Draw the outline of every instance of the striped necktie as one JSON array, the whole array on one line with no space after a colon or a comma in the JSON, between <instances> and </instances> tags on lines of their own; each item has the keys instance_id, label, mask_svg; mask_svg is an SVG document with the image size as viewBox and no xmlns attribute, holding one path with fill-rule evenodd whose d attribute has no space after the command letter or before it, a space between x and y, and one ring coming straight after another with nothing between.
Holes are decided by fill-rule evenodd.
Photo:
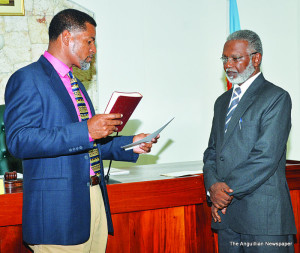
<instances>
[{"instance_id":1,"label":"striped necktie","mask_svg":"<svg viewBox=\"0 0 300 253\"><path fill-rule=\"evenodd\" d=\"M79 110L81 121L85 121L89 119L88 111L80 90L78 84L76 77L74 77L71 71L67 74L69 76L73 93L74 93L77 104ZM98 148L97 149L97 145L94 141L93 148L94 149L89 150L89 152L91 167L95 174L98 176L100 175L100 160Z\"/></svg>"},{"instance_id":2,"label":"striped necktie","mask_svg":"<svg viewBox=\"0 0 300 253\"><path fill-rule=\"evenodd\" d=\"M239 86L234 89L232 97L230 106L228 108L227 115L226 113L225 126L225 134L227 131L228 125L230 121L234 111L236 108L239 102L239 96L241 93L241 88Z\"/></svg>"}]
</instances>

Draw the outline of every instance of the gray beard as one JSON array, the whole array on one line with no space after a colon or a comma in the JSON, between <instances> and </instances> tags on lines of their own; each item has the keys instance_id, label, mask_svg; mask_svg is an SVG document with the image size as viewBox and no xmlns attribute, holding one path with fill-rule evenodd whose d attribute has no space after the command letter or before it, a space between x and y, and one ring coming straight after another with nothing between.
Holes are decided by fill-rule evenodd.
<instances>
[{"instance_id":1,"label":"gray beard","mask_svg":"<svg viewBox=\"0 0 300 253\"><path fill-rule=\"evenodd\" d=\"M250 78L250 76L254 73L255 69L253 65L251 59L248 65L244 71L245 72L239 73L236 74L238 75L234 78L231 78L226 74L227 79L234 85L235 84L239 84L243 83Z\"/></svg>"},{"instance_id":2,"label":"gray beard","mask_svg":"<svg viewBox=\"0 0 300 253\"><path fill-rule=\"evenodd\" d=\"M85 60L81 61L80 62L80 69L83 70L88 70L90 67L90 63L85 61Z\"/></svg>"}]
</instances>

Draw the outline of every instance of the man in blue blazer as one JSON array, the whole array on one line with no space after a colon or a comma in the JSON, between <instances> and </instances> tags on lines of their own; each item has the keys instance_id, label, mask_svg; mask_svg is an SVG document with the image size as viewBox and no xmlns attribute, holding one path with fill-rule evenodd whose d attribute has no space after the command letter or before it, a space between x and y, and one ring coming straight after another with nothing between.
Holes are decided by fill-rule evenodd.
<instances>
[{"instance_id":1,"label":"man in blue blazer","mask_svg":"<svg viewBox=\"0 0 300 253\"><path fill-rule=\"evenodd\" d=\"M72 9L67 9L56 14L49 25L49 48L38 61L19 70L11 76L7 85L5 95L6 108L4 118L5 122L8 148L12 155L23 159L24 184L23 189L23 239L37 252L105 252L108 232L112 233L113 229L106 187L104 179L102 159L136 162L139 154L149 152L157 138L153 139L151 143L144 143L130 151L125 151L120 147L143 138L145 134L126 137L110 137L109 135L117 130L118 125L122 124L122 115L118 114L99 115L95 113L92 103L82 83L78 80L74 79L78 86L76 91L72 77L72 67L76 66L82 69L88 69L93 56L96 52L95 41L95 31L96 23L94 19L85 13ZM95 163L100 168L98 172L91 169ZM89 154L91 150L95 153L92 161Z\"/></svg>"},{"instance_id":2,"label":"man in blue blazer","mask_svg":"<svg viewBox=\"0 0 300 253\"><path fill-rule=\"evenodd\" d=\"M248 30L242 30L229 35L223 49L222 61L227 78L235 86L215 100L214 115L208 146L204 154L204 178L212 213L212 228L218 230L218 238L219 252L293 252L293 236L296 232L292 206L285 174L286 156L286 146L291 126L291 100L289 94L284 90L267 81L259 70L263 54L261 41L257 34Z\"/></svg>"}]
</instances>

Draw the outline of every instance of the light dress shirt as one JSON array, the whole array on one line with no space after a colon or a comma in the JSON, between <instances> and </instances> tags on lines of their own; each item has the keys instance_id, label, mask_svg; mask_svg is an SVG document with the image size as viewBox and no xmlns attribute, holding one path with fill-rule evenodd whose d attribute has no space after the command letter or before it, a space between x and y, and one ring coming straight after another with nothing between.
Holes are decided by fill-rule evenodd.
<instances>
[{"instance_id":1,"label":"light dress shirt","mask_svg":"<svg viewBox=\"0 0 300 253\"><path fill-rule=\"evenodd\" d=\"M246 91L254 81L261 73L260 71L259 73L258 73L247 80L242 84L240 85L236 84L234 85L234 89L239 86L241 90L241 92L239 96L237 97L239 97L239 101L240 101L243 95L244 95ZM231 99L229 105L231 104L232 98Z\"/></svg>"}]
</instances>

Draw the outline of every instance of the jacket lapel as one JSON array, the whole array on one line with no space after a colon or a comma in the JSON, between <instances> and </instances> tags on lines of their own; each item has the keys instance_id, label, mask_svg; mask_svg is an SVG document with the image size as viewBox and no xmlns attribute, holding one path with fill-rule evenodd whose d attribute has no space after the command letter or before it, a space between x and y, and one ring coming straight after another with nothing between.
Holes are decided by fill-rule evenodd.
<instances>
[{"instance_id":1,"label":"jacket lapel","mask_svg":"<svg viewBox=\"0 0 300 253\"><path fill-rule=\"evenodd\" d=\"M63 103L68 111L70 116L71 117L73 122L78 122L78 116L72 100L68 92L56 71L53 67L44 56L41 56L39 60L40 63L42 64L45 71L48 75L50 78L51 86L52 88ZM79 86L85 97L86 98L91 110L93 116L95 114L94 107L93 109L92 103L82 83L78 80L78 82Z\"/></svg>"},{"instance_id":2,"label":"jacket lapel","mask_svg":"<svg viewBox=\"0 0 300 253\"><path fill-rule=\"evenodd\" d=\"M65 106L68 111L70 116L71 116L73 122L78 122L78 117L72 100L64 85L55 70L53 70L50 78L51 80L51 86Z\"/></svg>"},{"instance_id":3,"label":"jacket lapel","mask_svg":"<svg viewBox=\"0 0 300 253\"><path fill-rule=\"evenodd\" d=\"M220 104L224 105L219 109L219 115L220 115L219 119L220 121L218 125L219 125L220 129L219 128L220 138L220 143L223 143L224 137L225 131L224 133L225 125L225 121L229 104L231 99L233 89L230 89L226 94L225 98L224 96L224 101Z\"/></svg>"},{"instance_id":4,"label":"jacket lapel","mask_svg":"<svg viewBox=\"0 0 300 253\"><path fill-rule=\"evenodd\" d=\"M256 96L257 96L262 84L265 80L263 76L263 74L260 74L254 81L247 90L243 96L237 107L234 112L228 126L226 134L224 135L224 139L222 147L224 146L230 137L234 132L234 130L245 112L249 107L255 100ZM226 116L224 116L224 125L225 123L225 118ZM224 133L224 128L223 131ZM225 114L226 115L226 111Z\"/></svg>"}]
</instances>

